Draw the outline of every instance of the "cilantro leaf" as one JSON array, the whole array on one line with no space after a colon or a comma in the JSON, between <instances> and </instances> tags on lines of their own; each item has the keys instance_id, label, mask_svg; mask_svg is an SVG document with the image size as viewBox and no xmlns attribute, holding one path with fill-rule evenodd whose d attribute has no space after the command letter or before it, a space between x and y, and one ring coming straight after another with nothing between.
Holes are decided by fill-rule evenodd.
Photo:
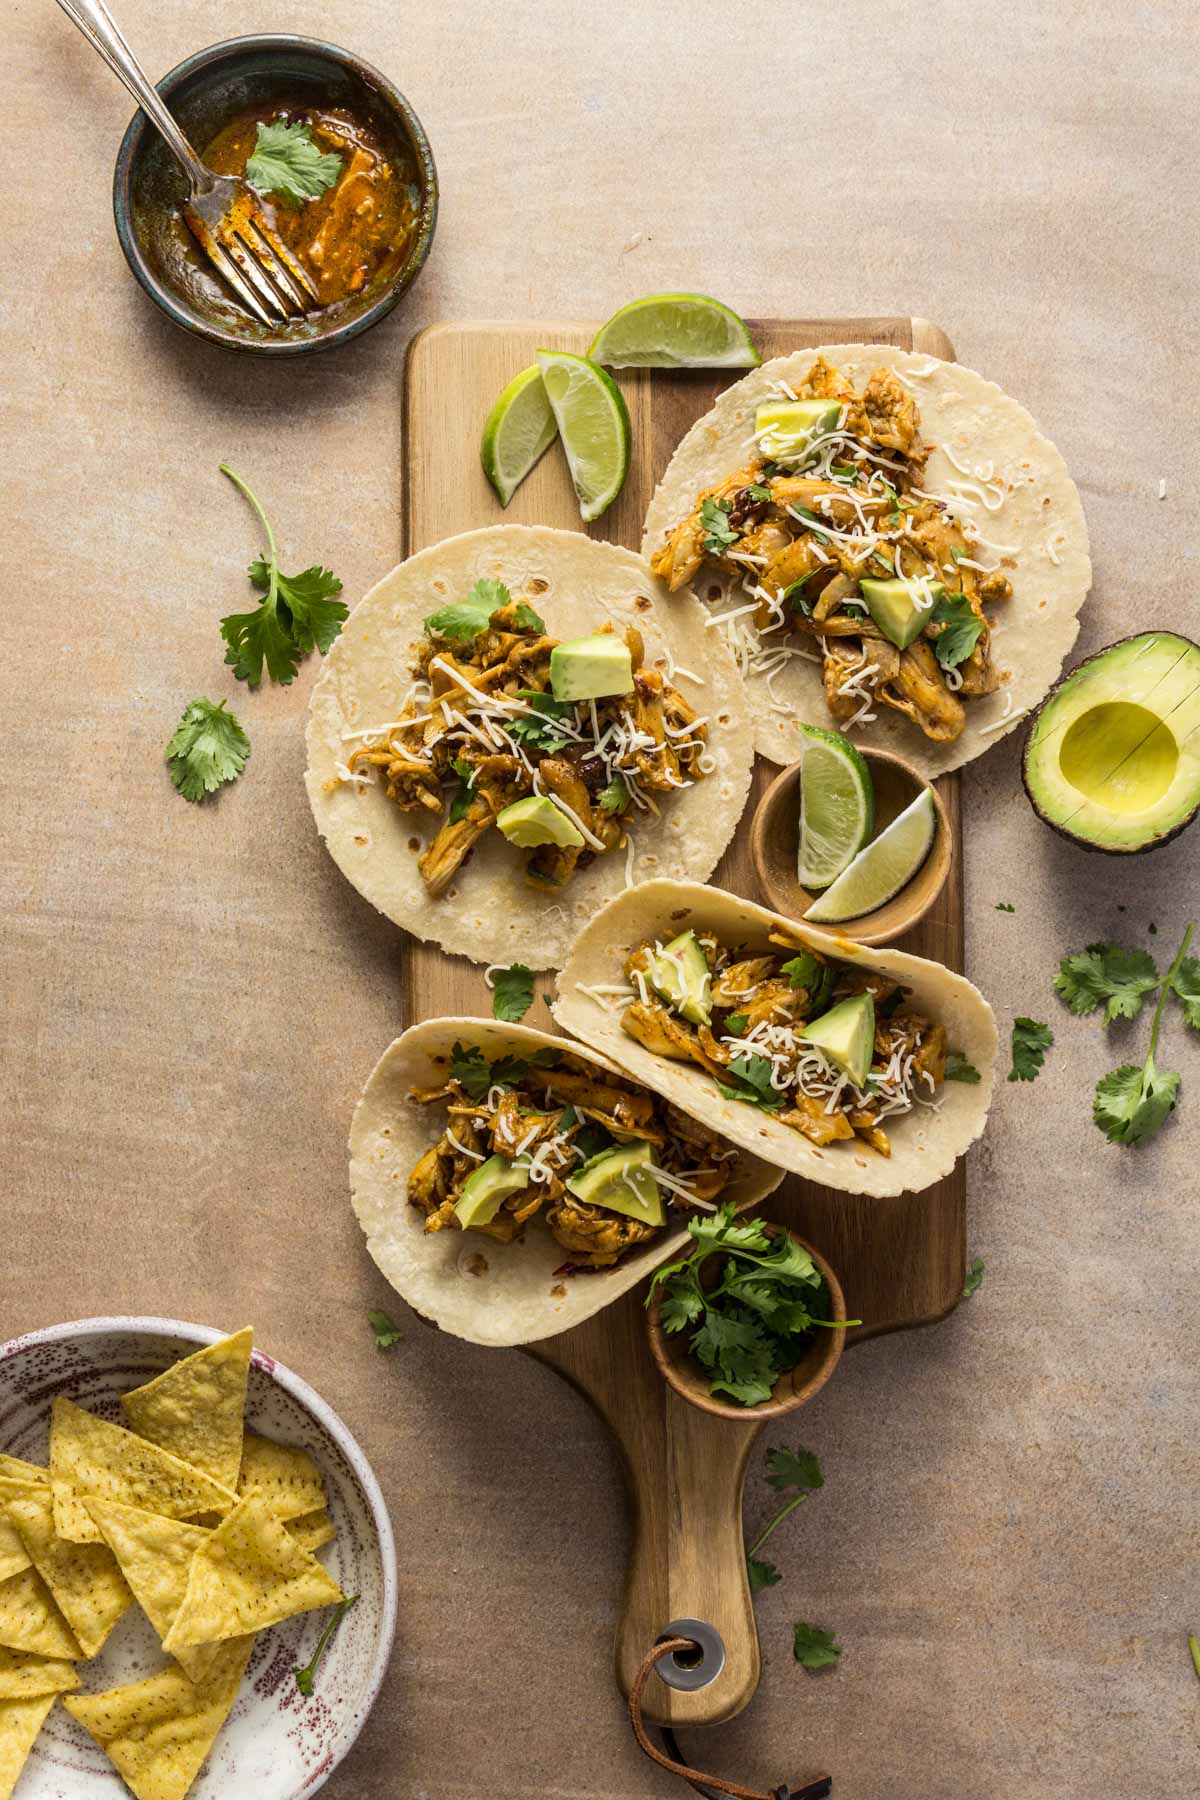
<instances>
[{"instance_id":1,"label":"cilantro leaf","mask_svg":"<svg viewBox=\"0 0 1200 1800\"><path fill-rule=\"evenodd\" d=\"M778 1491L812 1492L824 1487L824 1477L816 1453L799 1446L795 1451L778 1448L769 1449L767 1455L768 1483Z\"/></svg>"},{"instance_id":2,"label":"cilantro leaf","mask_svg":"<svg viewBox=\"0 0 1200 1800\"><path fill-rule=\"evenodd\" d=\"M1106 1024L1118 1018L1136 1019L1147 995L1159 986L1161 978L1153 958L1142 949L1127 950L1113 943L1090 945L1085 951L1064 958L1054 978L1054 989L1076 1015L1089 1016L1103 1001Z\"/></svg>"},{"instance_id":3,"label":"cilantro leaf","mask_svg":"<svg viewBox=\"0 0 1200 1800\"><path fill-rule=\"evenodd\" d=\"M705 1302L700 1289L695 1285L680 1282L671 1287L663 1297L660 1309L660 1321L664 1330L671 1334L679 1332L700 1318L704 1310Z\"/></svg>"},{"instance_id":4,"label":"cilantro leaf","mask_svg":"<svg viewBox=\"0 0 1200 1800\"><path fill-rule=\"evenodd\" d=\"M769 1110L783 1106L783 1096L771 1083L773 1065L769 1059L755 1052L744 1052L732 1057L728 1066L729 1071L743 1085L733 1086L717 1083L721 1093L726 1097L761 1106Z\"/></svg>"},{"instance_id":5,"label":"cilantro leaf","mask_svg":"<svg viewBox=\"0 0 1200 1800\"><path fill-rule=\"evenodd\" d=\"M730 500L720 500L710 497L701 502L701 523L705 533L703 550L710 556L719 556L731 545L737 541L740 534L729 523Z\"/></svg>"},{"instance_id":6,"label":"cilantro leaf","mask_svg":"<svg viewBox=\"0 0 1200 1800\"><path fill-rule=\"evenodd\" d=\"M1016 909L1014 905L1010 903L1002 902L996 904L994 910L1010 913L1015 913Z\"/></svg>"},{"instance_id":7,"label":"cilantro leaf","mask_svg":"<svg viewBox=\"0 0 1200 1800\"><path fill-rule=\"evenodd\" d=\"M527 632L544 635L546 630L545 622L537 612L527 603L523 601L518 603L513 612L513 621L514 629L521 632Z\"/></svg>"},{"instance_id":8,"label":"cilantro leaf","mask_svg":"<svg viewBox=\"0 0 1200 1800\"><path fill-rule=\"evenodd\" d=\"M769 502L773 496L770 488L761 484L754 483L749 485L745 491L755 502L762 503Z\"/></svg>"},{"instance_id":9,"label":"cilantro leaf","mask_svg":"<svg viewBox=\"0 0 1200 1800\"><path fill-rule=\"evenodd\" d=\"M387 1314L381 1311L368 1311L367 1318L374 1332L377 1346L380 1350L387 1350L402 1341L403 1335L401 1331Z\"/></svg>"},{"instance_id":10,"label":"cilantro leaf","mask_svg":"<svg viewBox=\"0 0 1200 1800\"><path fill-rule=\"evenodd\" d=\"M983 1283L985 1271L985 1264L983 1258L975 1257L966 1271L962 1293L963 1300L970 1298L979 1288Z\"/></svg>"},{"instance_id":11,"label":"cilantro leaf","mask_svg":"<svg viewBox=\"0 0 1200 1800\"><path fill-rule=\"evenodd\" d=\"M264 597L254 611L225 615L220 622L221 635L227 646L225 661L252 689L261 683L265 666L269 680L287 685L294 679L302 659L316 649L324 656L336 638L349 611L338 598L343 584L328 570L316 564L295 576L285 576L280 569L274 534L263 508L251 489L227 464L219 467L249 502L264 529L269 554L250 563L247 576Z\"/></svg>"},{"instance_id":12,"label":"cilantro leaf","mask_svg":"<svg viewBox=\"0 0 1200 1800\"><path fill-rule=\"evenodd\" d=\"M245 165L245 178L260 194L280 196L297 205L318 197L336 184L342 171L343 159L339 153L320 151L307 122L292 123L279 119L268 123L258 122L256 144Z\"/></svg>"},{"instance_id":13,"label":"cilantro leaf","mask_svg":"<svg viewBox=\"0 0 1200 1800\"><path fill-rule=\"evenodd\" d=\"M981 1081L980 1072L960 1051L950 1050L945 1057L944 1079L974 1085Z\"/></svg>"},{"instance_id":14,"label":"cilantro leaf","mask_svg":"<svg viewBox=\"0 0 1200 1800\"><path fill-rule=\"evenodd\" d=\"M842 1654L841 1647L835 1643L833 1633L803 1622L797 1622L794 1626L793 1653L796 1661L811 1672L827 1666L835 1665Z\"/></svg>"},{"instance_id":15,"label":"cilantro leaf","mask_svg":"<svg viewBox=\"0 0 1200 1800\"><path fill-rule=\"evenodd\" d=\"M519 1022L533 1002L533 973L527 966L518 962L506 968L498 968L494 973L492 1013L495 1018L507 1022Z\"/></svg>"},{"instance_id":16,"label":"cilantro leaf","mask_svg":"<svg viewBox=\"0 0 1200 1800\"><path fill-rule=\"evenodd\" d=\"M1186 956L1181 961L1171 981L1171 991L1181 1003L1186 1024L1194 1030L1200 1031L1200 958Z\"/></svg>"},{"instance_id":17,"label":"cilantro leaf","mask_svg":"<svg viewBox=\"0 0 1200 1800\"><path fill-rule=\"evenodd\" d=\"M746 1560L748 1580L751 1596L770 1586L780 1583L783 1577L777 1567L769 1562L748 1554Z\"/></svg>"},{"instance_id":18,"label":"cilantro leaf","mask_svg":"<svg viewBox=\"0 0 1200 1800\"><path fill-rule=\"evenodd\" d=\"M598 798L598 803L601 810L608 813L619 814L628 807L630 800L630 792L623 776L618 773L601 792Z\"/></svg>"},{"instance_id":19,"label":"cilantro leaf","mask_svg":"<svg viewBox=\"0 0 1200 1800\"><path fill-rule=\"evenodd\" d=\"M558 721L574 718L575 703L556 700L551 694L537 690L519 690L517 697L532 709L531 714L515 715L506 721L506 728L511 736L532 747L552 754L561 748L570 734L559 727Z\"/></svg>"},{"instance_id":20,"label":"cilantro leaf","mask_svg":"<svg viewBox=\"0 0 1200 1800\"><path fill-rule=\"evenodd\" d=\"M748 1015L743 1013L731 1013L726 1016L724 1023L725 1032L729 1035L736 1037L743 1036L749 1025Z\"/></svg>"},{"instance_id":21,"label":"cilantro leaf","mask_svg":"<svg viewBox=\"0 0 1200 1800\"><path fill-rule=\"evenodd\" d=\"M240 775L250 754L250 740L234 715L227 711L224 702L218 704L198 696L187 705L166 748L165 756L174 786L188 801L197 802Z\"/></svg>"},{"instance_id":22,"label":"cilantro leaf","mask_svg":"<svg viewBox=\"0 0 1200 1800\"><path fill-rule=\"evenodd\" d=\"M1151 1053L1144 1066L1126 1064L1102 1077L1096 1087L1093 1106L1094 1121L1110 1141L1124 1145L1133 1145L1144 1141L1156 1132L1175 1105L1181 1078L1177 1073L1157 1071Z\"/></svg>"},{"instance_id":23,"label":"cilantro leaf","mask_svg":"<svg viewBox=\"0 0 1200 1800\"><path fill-rule=\"evenodd\" d=\"M955 668L970 656L983 632L983 622L975 612L965 595L942 595L934 606L930 622L944 627L933 639L934 653L941 667L947 669Z\"/></svg>"},{"instance_id":24,"label":"cilantro leaf","mask_svg":"<svg viewBox=\"0 0 1200 1800\"><path fill-rule=\"evenodd\" d=\"M303 1668L293 1669L299 1691L307 1698L313 1694L316 1673L330 1641L345 1615L359 1598L357 1594L344 1599L334 1607L332 1614L320 1637L310 1662Z\"/></svg>"},{"instance_id":25,"label":"cilantro leaf","mask_svg":"<svg viewBox=\"0 0 1200 1800\"><path fill-rule=\"evenodd\" d=\"M452 1048L450 1068L450 1078L459 1084L470 1098L478 1102L483 1101L492 1083L492 1068L478 1046L467 1047L457 1041Z\"/></svg>"},{"instance_id":26,"label":"cilantro leaf","mask_svg":"<svg viewBox=\"0 0 1200 1800\"><path fill-rule=\"evenodd\" d=\"M448 823L455 824L465 818L472 802L474 782L474 769L464 756L452 758L450 767L459 778L459 786L451 802L448 815Z\"/></svg>"},{"instance_id":27,"label":"cilantro leaf","mask_svg":"<svg viewBox=\"0 0 1200 1800\"><path fill-rule=\"evenodd\" d=\"M448 642L469 643L488 629L490 618L490 609L468 601L450 604L423 618L423 627L428 636L440 638Z\"/></svg>"},{"instance_id":28,"label":"cilantro leaf","mask_svg":"<svg viewBox=\"0 0 1200 1800\"><path fill-rule=\"evenodd\" d=\"M1012 1063L1008 1080L1033 1081L1043 1066L1046 1052L1053 1043L1055 1035L1047 1025L1019 1015L1013 1022L1011 1043Z\"/></svg>"}]
</instances>

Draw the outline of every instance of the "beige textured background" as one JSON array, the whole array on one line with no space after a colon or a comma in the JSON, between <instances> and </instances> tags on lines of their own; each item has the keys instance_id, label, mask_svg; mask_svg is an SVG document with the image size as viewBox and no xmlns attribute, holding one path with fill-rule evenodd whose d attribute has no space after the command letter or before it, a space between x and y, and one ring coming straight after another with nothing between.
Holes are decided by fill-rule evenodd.
<instances>
[{"instance_id":1,"label":"beige textured background","mask_svg":"<svg viewBox=\"0 0 1200 1800\"><path fill-rule=\"evenodd\" d=\"M920 311L943 323L968 361L1023 399L1062 447L1085 495L1098 574L1083 649L1151 623L1197 632L1195 365L1195 13L1190 5L787 4L493 5L119 0L122 21L154 75L205 43L261 27L322 34L371 56L410 94L440 161L444 206L432 260L406 310L332 358L270 369L191 343L160 318L125 273L108 210L111 163L130 108L117 84L48 0L6 7L2 283L6 593L3 722L4 1171L0 1335L91 1312L164 1312L233 1328L253 1318L263 1343L314 1382L358 1433L386 1486L399 1530L403 1609L391 1681L356 1753L327 1788L337 1800L625 1800L677 1791L637 1757L607 1671L626 1529L615 1457L578 1400L529 1360L440 1340L413 1324L390 1358L376 1354L363 1309L388 1302L346 1206L343 1142L355 1088L398 1019L396 937L355 898L316 845L299 781L308 668L293 688L245 695L223 671L216 619L245 602L244 564L259 547L250 517L215 469L229 457L274 511L288 564L327 560L353 598L396 559L401 354L414 327L443 316L598 316L638 292L692 285L760 314ZM697 1750L761 1785L831 1766L839 1800L1071 1800L1195 1791L1200 1698L1183 1637L1197 1624L1196 1166L1200 1149L1200 1042L1172 1025L1162 1059L1185 1073L1181 1114L1140 1154L1108 1148L1088 1120L1090 1085L1120 1054L1056 1005L1048 981L1060 954L1110 932L1171 950L1200 889L1200 830L1150 859L1118 865L1061 846L1025 807L1009 742L968 778L969 969L998 1007L1052 1020L1059 1041L1036 1087L1005 1087L973 1171L972 1244L989 1262L983 1292L943 1329L860 1348L787 1438L819 1449L828 1484L777 1545L788 1580L759 1601L766 1673L752 1711ZM196 692L232 697L255 745L246 777L211 809L189 809L169 788L160 755L183 704ZM790 1660L790 1620L834 1626L846 1651L838 1672L811 1680ZM769 1503L757 1476L747 1498L751 1522Z\"/></svg>"}]
</instances>

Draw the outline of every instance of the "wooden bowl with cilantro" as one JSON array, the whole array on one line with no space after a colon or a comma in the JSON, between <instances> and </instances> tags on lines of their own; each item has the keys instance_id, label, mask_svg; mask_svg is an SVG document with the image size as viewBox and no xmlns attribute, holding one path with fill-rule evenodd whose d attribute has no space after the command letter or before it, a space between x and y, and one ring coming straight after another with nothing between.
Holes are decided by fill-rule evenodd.
<instances>
[{"instance_id":1,"label":"wooden bowl with cilantro","mask_svg":"<svg viewBox=\"0 0 1200 1800\"><path fill-rule=\"evenodd\" d=\"M847 1319L843 1293L835 1272L818 1251L786 1227L754 1217L737 1217L729 1205L689 1220L690 1253L656 1270L646 1301L650 1351L663 1378L685 1401L716 1416L742 1420L773 1418L801 1407L826 1384L841 1357L847 1326L862 1322Z\"/></svg>"}]
</instances>

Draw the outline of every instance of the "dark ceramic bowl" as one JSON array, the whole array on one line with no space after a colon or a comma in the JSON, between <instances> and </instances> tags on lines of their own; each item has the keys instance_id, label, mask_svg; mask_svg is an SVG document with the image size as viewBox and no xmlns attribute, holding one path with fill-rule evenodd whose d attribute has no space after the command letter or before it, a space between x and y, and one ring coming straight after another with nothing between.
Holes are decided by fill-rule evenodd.
<instances>
[{"instance_id":1,"label":"dark ceramic bowl","mask_svg":"<svg viewBox=\"0 0 1200 1800\"><path fill-rule=\"evenodd\" d=\"M170 318L187 330L224 346L270 356L298 355L324 349L358 335L389 313L417 276L429 252L436 223L438 192L435 164L424 129L405 97L372 66L337 46L289 34L259 34L217 44L183 61L156 85L199 155L235 113L265 101L302 100L343 106L374 128L391 157L410 171L417 224L408 247L394 262L385 262L362 293L274 331L245 316L199 250L179 211L187 192L184 173L142 111L132 119L119 149L114 178L114 214L121 247L138 282Z\"/></svg>"}]
</instances>

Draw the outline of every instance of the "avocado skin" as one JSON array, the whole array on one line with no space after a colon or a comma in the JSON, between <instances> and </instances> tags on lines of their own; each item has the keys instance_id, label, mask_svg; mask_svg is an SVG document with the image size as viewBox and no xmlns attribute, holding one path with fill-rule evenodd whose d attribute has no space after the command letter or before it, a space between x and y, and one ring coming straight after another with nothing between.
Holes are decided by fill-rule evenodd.
<instances>
[{"instance_id":1,"label":"avocado skin","mask_svg":"<svg viewBox=\"0 0 1200 1800\"><path fill-rule=\"evenodd\" d=\"M1022 782L1031 807L1040 820L1064 840L1086 851L1120 857L1145 854L1169 844L1194 822L1200 807L1200 793L1191 809L1169 830L1137 846L1103 845L1076 833L1059 823L1047 812L1035 793L1030 777L1030 753L1036 725L1044 712L1054 704L1063 686L1085 668L1108 658L1112 653L1147 635L1144 629L1109 644L1063 672L1028 719L1022 755ZM1174 631L1166 633L1189 645L1200 662L1200 645Z\"/></svg>"}]
</instances>

